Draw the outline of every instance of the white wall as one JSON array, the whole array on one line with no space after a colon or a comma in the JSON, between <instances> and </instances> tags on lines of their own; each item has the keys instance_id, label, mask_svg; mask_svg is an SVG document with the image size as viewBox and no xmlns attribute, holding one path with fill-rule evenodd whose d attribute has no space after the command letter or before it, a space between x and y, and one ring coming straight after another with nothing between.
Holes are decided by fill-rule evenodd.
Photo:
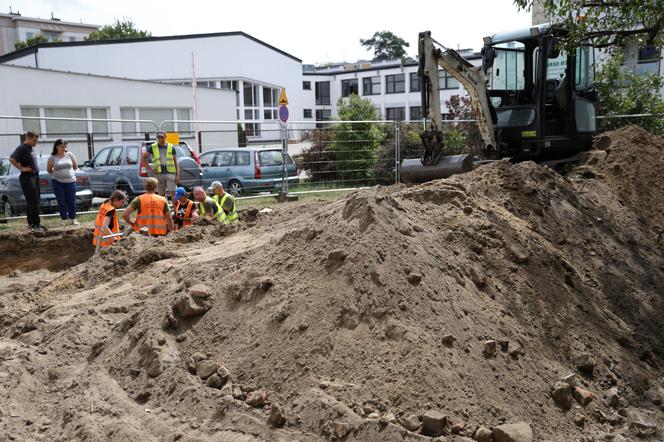
<instances>
[{"instance_id":1,"label":"white wall","mask_svg":"<svg viewBox=\"0 0 664 442\"><path fill-rule=\"evenodd\" d=\"M120 107L193 108L192 87L171 85L167 84L51 71L5 65L0 65L0 84L13 86L0 88L0 115L21 115L20 106L65 107L103 107L109 109L109 119L121 119ZM208 120L235 120L235 94L229 91L210 89L198 89L197 98L199 119ZM8 120L0 119L0 158L9 155L19 143L19 134L23 132L22 120ZM229 146L237 146L237 135L235 131L235 123L225 128L228 132L208 136L208 141ZM117 132L106 139L96 140L95 148L96 152L105 144L122 141L122 130L121 123L110 123L111 132ZM87 144L81 141L70 143L70 148L81 158L87 158ZM47 138L40 143L40 151L47 153L51 151L53 139ZM185 140L195 146L197 140Z\"/></svg>"}]
</instances>

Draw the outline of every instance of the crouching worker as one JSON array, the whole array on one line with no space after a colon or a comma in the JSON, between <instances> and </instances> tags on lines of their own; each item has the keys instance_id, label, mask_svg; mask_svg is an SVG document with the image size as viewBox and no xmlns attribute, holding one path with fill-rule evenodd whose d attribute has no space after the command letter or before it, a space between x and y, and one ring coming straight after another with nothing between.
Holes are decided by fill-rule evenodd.
<instances>
[{"instance_id":1,"label":"crouching worker","mask_svg":"<svg viewBox=\"0 0 664 442\"><path fill-rule=\"evenodd\" d=\"M132 226L135 231L141 231L144 227L151 236L163 236L174 229L172 218L169 209L166 198L156 194L157 179L151 177L146 179L144 183L145 189L145 193L135 198L124 212L123 217L125 223ZM130 215L136 211L135 221L130 221Z\"/></svg>"},{"instance_id":2,"label":"crouching worker","mask_svg":"<svg viewBox=\"0 0 664 442\"><path fill-rule=\"evenodd\" d=\"M195 203L189 199L185 188L179 186L175 191L174 198L175 202L173 219L176 231L184 227L189 227L198 220L198 211Z\"/></svg>"},{"instance_id":3,"label":"crouching worker","mask_svg":"<svg viewBox=\"0 0 664 442\"><path fill-rule=\"evenodd\" d=\"M99 242L100 247L106 247L111 245L121 238L117 237L103 239L101 237L119 233L119 218L116 210L124 206L127 197L124 192L117 190L111 194L110 198L103 202L101 206L97 217L95 223L93 243L96 247Z\"/></svg>"},{"instance_id":4,"label":"crouching worker","mask_svg":"<svg viewBox=\"0 0 664 442\"><path fill-rule=\"evenodd\" d=\"M214 181L208 189L212 193L212 197L217 204L222 208L227 218L229 223L239 223L235 200L233 196L225 192L223 185L220 181Z\"/></svg>"},{"instance_id":5,"label":"crouching worker","mask_svg":"<svg viewBox=\"0 0 664 442\"><path fill-rule=\"evenodd\" d=\"M198 212L200 220L217 221L223 224L227 224L228 220L223 210L214 200L214 199L206 195L205 190L201 187L195 187L193 191L194 195L194 199L198 204Z\"/></svg>"}]
</instances>

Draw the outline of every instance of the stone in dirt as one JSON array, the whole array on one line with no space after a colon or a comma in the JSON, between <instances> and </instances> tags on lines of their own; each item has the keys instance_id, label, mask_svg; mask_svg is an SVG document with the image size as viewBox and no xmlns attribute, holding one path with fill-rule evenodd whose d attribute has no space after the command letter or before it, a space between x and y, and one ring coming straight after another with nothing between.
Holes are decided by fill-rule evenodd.
<instances>
[{"instance_id":1,"label":"stone in dirt","mask_svg":"<svg viewBox=\"0 0 664 442\"><path fill-rule=\"evenodd\" d=\"M478 442L491 442L492 435L492 431L488 428L483 426L480 426L476 431L474 435L474 439Z\"/></svg>"},{"instance_id":2,"label":"stone in dirt","mask_svg":"<svg viewBox=\"0 0 664 442\"><path fill-rule=\"evenodd\" d=\"M576 414L573 420L574 424L580 427L583 427L585 424L586 420L585 416L584 416L580 414Z\"/></svg>"},{"instance_id":3,"label":"stone in dirt","mask_svg":"<svg viewBox=\"0 0 664 442\"><path fill-rule=\"evenodd\" d=\"M510 343L508 339L503 338L503 339L498 340L498 345L499 345L502 352L504 353L508 352L509 348L509 343Z\"/></svg>"},{"instance_id":4,"label":"stone in dirt","mask_svg":"<svg viewBox=\"0 0 664 442\"><path fill-rule=\"evenodd\" d=\"M644 392L644 397L650 402L658 406L662 404L662 399L660 395L656 390L652 389L651 389Z\"/></svg>"},{"instance_id":5,"label":"stone in dirt","mask_svg":"<svg viewBox=\"0 0 664 442\"><path fill-rule=\"evenodd\" d=\"M206 302L202 300L195 300L189 296L181 296L174 302L173 307L173 311L179 316L183 318L189 318L201 315L207 312L212 306Z\"/></svg>"},{"instance_id":6,"label":"stone in dirt","mask_svg":"<svg viewBox=\"0 0 664 442\"><path fill-rule=\"evenodd\" d=\"M594 372L595 362L591 355L588 353L582 353L574 357L574 363L577 370L583 374L587 376L592 377Z\"/></svg>"},{"instance_id":7,"label":"stone in dirt","mask_svg":"<svg viewBox=\"0 0 664 442\"><path fill-rule=\"evenodd\" d=\"M496 354L497 348L497 344L495 340L488 340L486 341L485 341L483 345L484 345L483 352L485 356L491 356Z\"/></svg>"},{"instance_id":8,"label":"stone in dirt","mask_svg":"<svg viewBox=\"0 0 664 442\"><path fill-rule=\"evenodd\" d=\"M628 413L628 424L630 431L638 437L646 438L655 436L658 432L658 428L655 422L647 415L639 411L632 411Z\"/></svg>"},{"instance_id":9,"label":"stone in dirt","mask_svg":"<svg viewBox=\"0 0 664 442\"><path fill-rule=\"evenodd\" d=\"M458 434L462 432L465 428L466 425L464 421L459 421L452 426L450 430L452 434Z\"/></svg>"},{"instance_id":10,"label":"stone in dirt","mask_svg":"<svg viewBox=\"0 0 664 442\"><path fill-rule=\"evenodd\" d=\"M211 388L219 389L224 385L224 381L222 381L221 377L216 373L213 374L207 378L206 385Z\"/></svg>"},{"instance_id":11,"label":"stone in dirt","mask_svg":"<svg viewBox=\"0 0 664 442\"><path fill-rule=\"evenodd\" d=\"M392 424L396 423L396 416L391 412L387 412L383 417L383 419L387 422Z\"/></svg>"},{"instance_id":12,"label":"stone in dirt","mask_svg":"<svg viewBox=\"0 0 664 442\"><path fill-rule=\"evenodd\" d=\"M570 385L572 388L576 386L576 374L569 374L561 379L561 381L566 383Z\"/></svg>"},{"instance_id":13,"label":"stone in dirt","mask_svg":"<svg viewBox=\"0 0 664 442\"><path fill-rule=\"evenodd\" d=\"M613 387L608 390L605 394L606 401L609 406L613 408L617 408L620 404L620 399L617 387Z\"/></svg>"},{"instance_id":14,"label":"stone in dirt","mask_svg":"<svg viewBox=\"0 0 664 442\"><path fill-rule=\"evenodd\" d=\"M208 298L211 294L211 289L206 284L202 283L198 283L191 287L189 290L190 295L195 298Z\"/></svg>"},{"instance_id":15,"label":"stone in dirt","mask_svg":"<svg viewBox=\"0 0 664 442\"><path fill-rule=\"evenodd\" d=\"M227 382L230 378L230 371L223 365L222 365L218 367L217 371L217 375L219 376L223 383Z\"/></svg>"},{"instance_id":16,"label":"stone in dirt","mask_svg":"<svg viewBox=\"0 0 664 442\"><path fill-rule=\"evenodd\" d=\"M281 406L275 403L271 405L270 412L268 419L268 425L273 427L280 428L284 426L286 422L286 418L283 410Z\"/></svg>"},{"instance_id":17,"label":"stone in dirt","mask_svg":"<svg viewBox=\"0 0 664 442\"><path fill-rule=\"evenodd\" d=\"M572 390L572 394L575 400L581 405L585 407L590 403L593 397L592 393L588 391L577 386Z\"/></svg>"},{"instance_id":18,"label":"stone in dirt","mask_svg":"<svg viewBox=\"0 0 664 442\"><path fill-rule=\"evenodd\" d=\"M571 409L572 405L571 386L567 383L558 381L554 384L551 390L551 395L554 401L561 409L566 410Z\"/></svg>"},{"instance_id":19,"label":"stone in dirt","mask_svg":"<svg viewBox=\"0 0 664 442\"><path fill-rule=\"evenodd\" d=\"M420 428L420 421L417 415L410 415L401 422L402 426L408 430L413 432L417 432Z\"/></svg>"},{"instance_id":20,"label":"stone in dirt","mask_svg":"<svg viewBox=\"0 0 664 442\"><path fill-rule=\"evenodd\" d=\"M407 280L410 284L415 286L420 284L421 280L423 279L423 275L419 273L411 273L407 275Z\"/></svg>"},{"instance_id":21,"label":"stone in dirt","mask_svg":"<svg viewBox=\"0 0 664 442\"><path fill-rule=\"evenodd\" d=\"M455 340L454 336L450 334L443 336L442 341L443 345L447 347L452 347Z\"/></svg>"},{"instance_id":22,"label":"stone in dirt","mask_svg":"<svg viewBox=\"0 0 664 442\"><path fill-rule=\"evenodd\" d=\"M248 394L246 399L246 403L251 406L257 408L263 407L267 402L267 396L268 396L266 392L262 390L255 390Z\"/></svg>"},{"instance_id":23,"label":"stone in dirt","mask_svg":"<svg viewBox=\"0 0 664 442\"><path fill-rule=\"evenodd\" d=\"M522 246L518 244L512 244L509 248L509 252L510 259L514 262L518 264L522 264L527 262L529 258L529 252Z\"/></svg>"},{"instance_id":24,"label":"stone in dirt","mask_svg":"<svg viewBox=\"0 0 664 442\"><path fill-rule=\"evenodd\" d=\"M519 423L507 424L498 426L493 429L492 434L492 442L533 442L533 435L532 430L529 424L522 422Z\"/></svg>"},{"instance_id":25,"label":"stone in dirt","mask_svg":"<svg viewBox=\"0 0 664 442\"><path fill-rule=\"evenodd\" d=\"M211 360L202 360L196 364L196 372L198 376L202 379L206 379L217 371L218 365L215 361Z\"/></svg>"},{"instance_id":26,"label":"stone in dirt","mask_svg":"<svg viewBox=\"0 0 664 442\"><path fill-rule=\"evenodd\" d=\"M429 410L422 415L422 433L427 436L436 437L441 436L444 432L445 428L447 425L447 416L446 416L439 412L434 410Z\"/></svg>"}]
</instances>

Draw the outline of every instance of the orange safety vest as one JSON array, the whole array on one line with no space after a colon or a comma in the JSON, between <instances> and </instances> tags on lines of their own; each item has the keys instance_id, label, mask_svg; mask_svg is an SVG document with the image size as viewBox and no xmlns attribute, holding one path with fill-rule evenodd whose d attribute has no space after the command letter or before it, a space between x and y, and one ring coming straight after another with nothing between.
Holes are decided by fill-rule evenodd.
<instances>
[{"instance_id":1,"label":"orange safety vest","mask_svg":"<svg viewBox=\"0 0 664 442\"><path fill-rule=\"evenodd\" d=\"M97 246L97 239L102 231L102 225L107 213L112 210L115 210L115 208L110 202L106 202L101 206L97 217L95 223L94 235L93 240L93 245ZM117 212L114 218L113 224L109 226L112 233L119 233L119 224ZM101 240L101 247L105 247L111 245L119 239L118 237L113 237L115 238L110 238Z\"/></svg>"},{"instance_id":2,"label":"orange safety vest","mask_svg":"<svg viewBox=\"0 0 664 442\"><path fill-rule=\"evenodd\" d=\"M187 202L187 207L186 207L183 219L183 228L187 227L192 225L191 213L193 209L194 205L193 201L192 201L188 199ZM173 213L177 214L180 209L180 200L177 200L175 204L175 212ZM176 228L177 230L177 225Z\"/></svg>"},{"instance_id":3,"label":"orange safety vest","mask_svg":"<svg viewBox=\"0 0 664 442\"><path fill-rule=\"evenodd\" d=\"M134 226L134 230L139 231L141 228L146 227L150 235L166 235L168 231L166 221L164 218L164 210L167 203L164 197L154 194L146 194L148 193L138 196L140 203L140 210L137 214Z\"/></svg>"}]
</instances>

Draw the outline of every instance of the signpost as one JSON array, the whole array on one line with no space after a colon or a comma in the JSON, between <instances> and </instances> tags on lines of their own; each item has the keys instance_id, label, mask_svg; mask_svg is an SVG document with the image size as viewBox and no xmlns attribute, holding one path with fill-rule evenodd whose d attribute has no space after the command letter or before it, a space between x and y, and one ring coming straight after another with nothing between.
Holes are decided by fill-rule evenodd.
<instances>
[{"instance_id":1,"label":"signpost","mask_svg":"<svg viewBox=\"0 0 664 442\"><path fill-rule=\"evenodd\" d=\"M283 202L287 201L288 190L287 167L287 163L286 159L288 154L288 143L287 122L289 117L288 102L285 89L284 87L281 91L279 98L279 108L278 112L281 123L282 143L282 180L281 191L279 192L278 201Z\"/></svg>"}]
</instances>

